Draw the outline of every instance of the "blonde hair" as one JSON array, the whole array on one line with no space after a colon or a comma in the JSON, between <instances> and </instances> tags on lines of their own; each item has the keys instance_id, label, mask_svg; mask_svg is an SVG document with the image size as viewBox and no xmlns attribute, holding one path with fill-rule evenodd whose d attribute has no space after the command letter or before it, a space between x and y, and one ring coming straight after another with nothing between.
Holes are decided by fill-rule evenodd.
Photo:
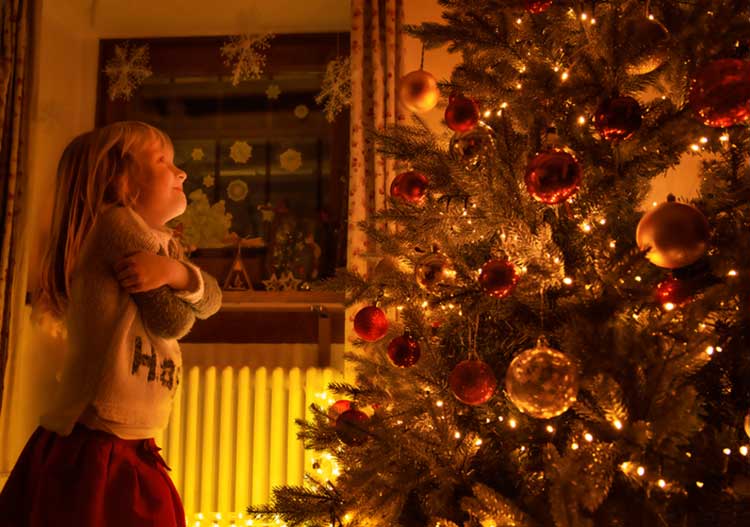
<instances>
[{"instance_id":1,"label":"blonde hair","mask_svg":"<svg viewBox=\"0 0 750 527\"><path fill-rule=\"evenodd\" d=\"M89 131L74 138L63 152L57 168L57 186L49 244L42 263L40 283L34 302L35 308L49 313L59 320L63 316L69 298L71 275L76 259L86 237L102 210L111 205L133 206L138 196L138 182L137 178L140 154L154 140L161 142L161 146L172 145L167 135L153 126L137 121L122 121Z\"/></svg>"}]
</instances>

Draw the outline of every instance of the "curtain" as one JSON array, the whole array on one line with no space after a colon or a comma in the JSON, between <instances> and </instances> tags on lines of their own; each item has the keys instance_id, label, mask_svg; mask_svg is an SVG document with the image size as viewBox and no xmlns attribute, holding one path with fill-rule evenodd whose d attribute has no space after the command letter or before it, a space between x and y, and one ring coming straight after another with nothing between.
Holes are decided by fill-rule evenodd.
<instances>
[{"instance_id":1,"label":"curtain","mask_svg":"<svg viewBox=\"0 0 750 527\"><path fill-rule=\"evenodd\" d=\"M14 280L16 253L19 245L20 221L20 204L26 180L24 169L24 142L28 117L29 84L27 80L28 64L30 59L31 17L33 10L29 0L3 0L1 10L2 38L0 46L0 211L3 217L0 252L0 402L2 398L8 354L13 342L12 329L14 310L13 302L17 295L16 288L20 286Z\"/></svg>"},{"instance_id":2,"label":"curtain","mask_svg":"<svg viewBox=\"0 0 750 527\"><path fill-rule=\"evenodd\" d=\"M390 184L395 176L394 162L376 153L374 142L364 134L367 128L381 128L405 120L404 113L399 107L397 99L397 83L403 72L403 37L401 28L403 20L403 0L352 0L351 9L352 20L351 35L352 92L350 133L349 214L347 249L347 266L351 270L366 274L373 259L365 257L376 249L356 224L384 207Z\"/></svg>"}]
</instances>

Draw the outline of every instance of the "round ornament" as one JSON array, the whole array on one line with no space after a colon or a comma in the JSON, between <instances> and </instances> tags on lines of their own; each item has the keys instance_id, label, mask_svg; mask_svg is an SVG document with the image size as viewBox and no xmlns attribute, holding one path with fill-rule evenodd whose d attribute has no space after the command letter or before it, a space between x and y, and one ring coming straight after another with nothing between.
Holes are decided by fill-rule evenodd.
<instances>
[{"instance_id":1,"label":"round ornament","mask_svg":"<svg viewBox=\"0 0 750 527\"><path fill-rule=\"evenodd\" d=\"M328 408L328 415L329 419L336 421L340 415L348 410L352 409L352 402L348 400L338 400Z\"/></svg>"},{"instance_id":2,"label":"round ornament","mask_svg":"<svg viewBox=\"0 0 750 527\"><path fill-rule=\"evenodd\" d=\"M705 125L713 127L727 127L750 120L750 61L737 59L720 59L711 62L702 67L696 74L689 93L689 103Z\"/></svg>"},{"instance_id":3,"label":"round ornament","mask_svg":"<svg viewBox=\"0 0 750 527\"><path fill-rule=\"evenodd\" d=\"M388 320L384 312L376 306L368 306L359 310L355 316L354 321L354 329L356 334L362 339L369 342L374 342L380 339L386 334L389 325Z\"/></svg>"},{"instance_id":4,"label":"round ornament","mask_svg":"<svg viewBox=\"0 0 750 527\"><path fill-rule=\"evenodd\" d=\"M664 25L639 14L625 22L623 33L631 44L632 54L627 60L626 71L629 75L644 75L654 71L667 61L670 36Z\"/></svg>"},{"instance_id":5,"label":"round ornament","mask_svg":"<svg viewBox=\"0 0 750 527\"><path fill-rule=\"evenodd\" d=\"M506 374L506 389L509 398L519 410L535 418L546 419L558 416L565 412L576 400L579 387L579 376L576 366L570 358L561 352L549 347L544 339L539 339L535 347L524 351L513 359Z\"/></svg>"},{"instance_id":6,"label":"round ornament","mask_svg":"<svg viewBox=\"0 0 750 527\"><path fill-rule=\"evenodd\" d=\"M422 70L415 70L405 75L400 79L399 90L399 97L404 106L409 110L416 113L423 113L428 111L435 107L439 99L440 95L438 84L434 76L429 72Z\"/></svg>"},{"instance_id":7,"label":"round ornament","mask_svg":"<svg viewBox=\"0 0 750 527\"><path fill-rule=\"evenodd\" d=\"M428 178L423 174L416 171L409 171L397 175L393 180L390 187L390 192L391 196L400 198L410 203L417 204L423 201L428 184Z\"/></svg>"},{"instance_id":8,"label":"round ornament","mask_svg":"<svg viewBox=\"0 0 750 527\"><path fill-rule=\"evenodd\" d=\"M417 363L421 355L421 349L417 341L407 335L403 335L395 338L389 343L387 350L388 357L395 366L405 368L410 367Z\"/></svg>"},{"instance_id":9,"label":"round ornament","mask_svg":"<svg viewBox=\"0 0 750 527\"><path fill-rule=\"evenodd\" d=\"M494 259L485 263L480 270L479 278L479 282L481 286L488 295L497 298L504 298L514 289L518 280L518 276L512 263L506 260L500 259Z\"/></svg>"},{"instance_id":10,"label":"round ornament","mask_svg":"<svg viewBox=\"0 0 750 527\"><path fill-rule=\"evenodd\" d=\"M424 289L430 290L442 284L449 285L453 283L455 279L456 273L449 258L437 252L433 252L422 258L415 266L415 278L417 283Z\"/></svg>"},{"instance_id":11,"label":"round ornament","mask_svg":"<svg viewBox=\"0 0 750 527\"><path fill-rule=\"evenodd\" d=\"M637 227L636 236L637 245L641 251L648 251L646 256L654 265L664 268L673 269L682 267L692 264L704 255L708 248L710 235L709 225L703 214L696 208L690 205L673 201L674 197L670 196L670 200L653 208L642 217Z\"/></svg>"},{"instance_id":12,"label":"round ornament","mask_svg":"<svg viewBox=\"0 0 750 527\"><path fill-rule=\"evenodd\" d=\"M563 202L576 192L582 179L582 168L573 154L561 148L553 148L535 156L528 165L525 176L525 182L528 190L532 197L538 201L548 204L555 204Z\"/></svg>"},{"instance_id":13,"label":"round ornament","mask_svg":"<svg viewBox=\"0 0 750 527\"><path fill-rule=\"evenodd\" d=\"M445 120L448 127L457 132L465 132L473 128L479 122L479 109L476 102L471 98L458 94L454 94L449 97L449 103L445 112Z\"/></svg>"},{"instance_id":14,"label":"round ornament","mask_svg":"<svg viewBox=\"0 0 750 527\"><path fill-rule=\"evenodd\" d=\"M461 361L453 370L448 379L449 385L456 398L463 403L470 405L480 405L488 401L494 394L497 384L496 378L492 370L488 364L480 360L470 360Z\"/></svg>"},{"instance_id":15,"label":"round ornament","mask_svg":"<svg viewBox=\"0 0 750 527\"><path fill-rule=\"evenodd\" d=\"M487 162L494 154L496 150L496 141L494 131L487 125L480 122L473 128L465 132L456 132L450 140L449 149L452 158L458 163L468 170L472 170L486 166Z\"/></svg>"},{"instance_id":16,"label":"round ornament","mask_svg":"<svg viewBox=\"0 0 750 527\"><path fill-rule=\"evenodd\" d=\"M525 7L528 12L533 14L537 14L541 13L545 11L553 4L553 0L525 0Z\"/></svg>"},{"instance_id":17,"label":"round ornament","mask_svg":"<svg viewBox=\"0 0 750 527\"><path fill-rule=\"evenodd\" d=\"M628 96L611 98L602 102L596 111L594 120L596 128L604 139L611 141L617 141L629 139L641 127L642 117L642 112L639 103L633 98Z\"/></svg>"},{"instance_id":18,"label":"round ornament","mask_svg":"<svg viewBox=\"0 0 750 527\"><path fill-rule=\"evenodd\" d=\"M336 421L335 430L338 437L342 442L350 446L358 446L363 444L367 441L368 435L366 429L369 419L368 415L361 411L353 409L350 409L340 414Z\"/></svg>"},{"instance_id":19,"label":"round ornament","mask_svg":"<svg viewBox=\"0 0 750 527\"><path fill-rule=\"evenodd\" d=\"M690 287L682 280L672 277L664 280L657 285L656 294L658 300L664 309L669 311L687 304L692 298L692 292Z\"/></svg>"}]
</instances>

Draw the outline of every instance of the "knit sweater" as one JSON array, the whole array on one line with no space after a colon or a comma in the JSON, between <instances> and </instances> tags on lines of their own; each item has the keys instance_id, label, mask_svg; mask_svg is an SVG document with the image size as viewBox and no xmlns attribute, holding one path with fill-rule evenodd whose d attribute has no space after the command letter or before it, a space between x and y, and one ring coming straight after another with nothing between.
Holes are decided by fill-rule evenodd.
<instances>
[{"instance_id":1,"label":"knit sweater","mask_svg":"<svg viewBox=\"0 0 750 527\"><path fill-rule=\"evenodd\" d=\"M84 242L72 273L68 307L65 314L68 336L68 347L55 405L40 421L43 427L68 436L77 420L128 439L153 436L167 425L173 399L180 381L182 361L178 340L189 331L197 317L203 319L215 313L221 305L221 291L215 279L184 259L170 229L152 229L131 207L113 206L101 213ZM120 259L137 251L146 251L178 259L188 268L192 287L185 291L176 291L166 285L150 291L130 294L118 284L113 266Z\"/></svg>"}]
</instances>

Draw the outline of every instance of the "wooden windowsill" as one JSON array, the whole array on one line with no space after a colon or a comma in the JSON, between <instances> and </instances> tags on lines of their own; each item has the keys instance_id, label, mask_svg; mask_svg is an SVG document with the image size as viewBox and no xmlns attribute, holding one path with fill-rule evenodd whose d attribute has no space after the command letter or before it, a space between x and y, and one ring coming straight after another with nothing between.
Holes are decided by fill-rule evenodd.
<instances>
[{"instance_id":1,"label":"wooden windowsill","mask_svg":"<svg viewBox=\"0 0 750 527\"><path fill-rule=\"evenodd\" d=\"M224 290L221 311L260 311L273 312L280 311L291 312L324 310L331 312L344 312L344 294L339 292L285 291L281 292L255 291L228 291Z\"/></svg>"}]
</instances>

